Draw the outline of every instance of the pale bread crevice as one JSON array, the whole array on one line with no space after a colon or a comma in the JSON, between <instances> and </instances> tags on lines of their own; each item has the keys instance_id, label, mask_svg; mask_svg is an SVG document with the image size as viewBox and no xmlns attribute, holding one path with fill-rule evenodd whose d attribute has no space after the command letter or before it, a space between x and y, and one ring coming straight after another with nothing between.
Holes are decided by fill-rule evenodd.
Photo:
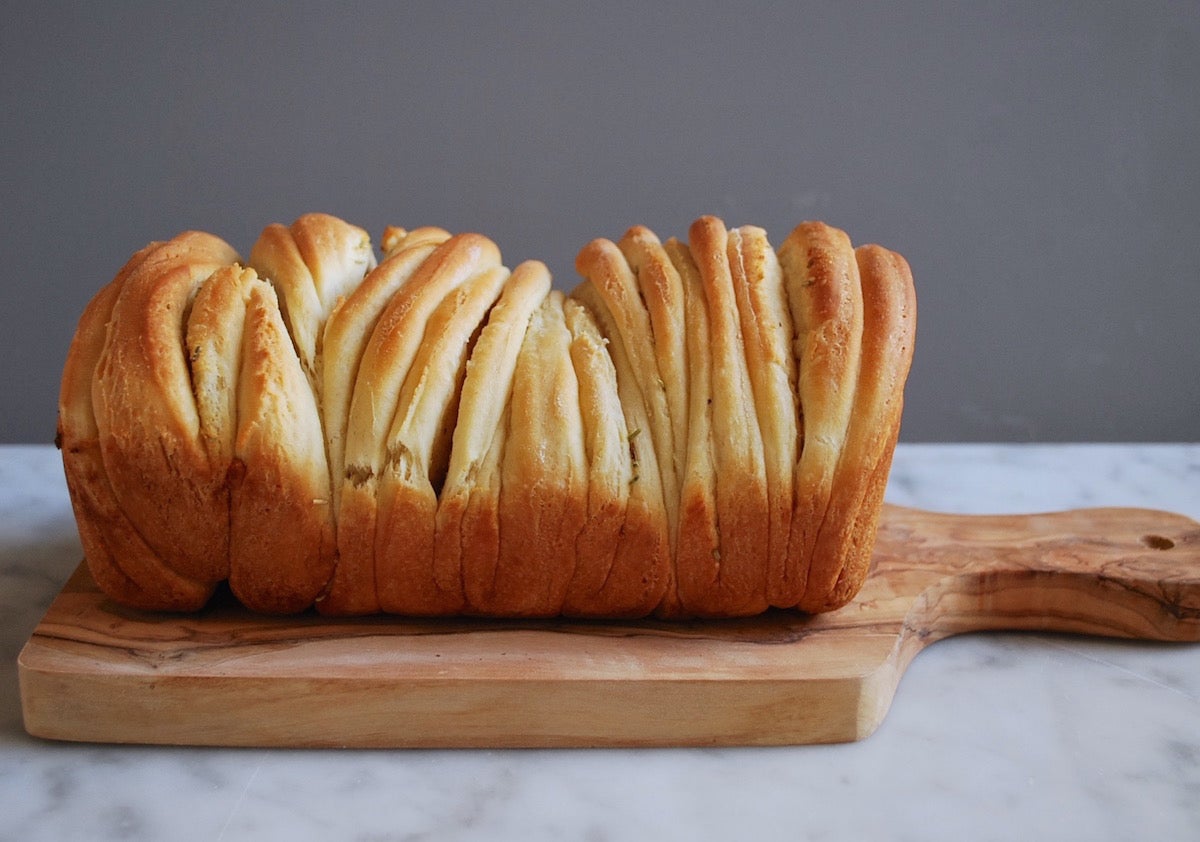
<instances>
[{"instance_id":1,"label":"pale bread crevice","mask_svg":"<svg viewBox=\"0 0 1200 842\"><path fill-rule=\"evenodd\" d=\"M629 229L617 245L635 276L640 297L648 315L652 348L658 372L656 387L664 393L667 419L670 425L672 450L660 457L665 469L668 465L674 477L674 489L680 488L685 469L688 429L688 359L682 282L676 269L656 235L643 225Z\"/></svg>"},{"instance_id":2,"label":"pale bread crevice","mask_svg":"<svg viewBox=\"0 0 1200 842\"><path fill-rule=\"evenodd\" d=\"M275 288L280 311L295 352L306 375L326 428L325 387L333 379L324 377L324 339L330 316L351 292L361 287L364 277L378 265L366 230L329 215L313 213L301 216L289 226L271 224L264 229L250 251L249 266ZM339 476L332 470L340 461L340 452L334 454L335 439L325 435L325 459L331 470L330 482L336 486Z\"/></svg>"},{"instance_id":3,"label":"pale bread crevice","mask_svg":"<svg viewBox=\"0 0 1200 842\"><path fill-rule=\"evenodd\" d=\"M237 398L243 358L243 338L249 285L258 280L255 271L233 264L214 273L197 292L186 326L185 334L194 395L199 419L198 435L213 465L227 468L233 457L237 423Z\"/></svg>"},{"instance_id":4,"label":"pale bread crevice","mask_svg":"<svg viewBox=\"0 0 1200 842\"><path fill-rule=\"evenodd\" d=\"M364 350L382 313L394 295L412 276L437 246L449 239L450 234L441 229L425 228L410 232L390 227L385 235L385 259L367 275L359 286L336 303L324 326L322 363L323 421L325 427L335 510L339 507L342 484L346 476L344 451L352 397Z\"/></svg>"},{"instance_id":5,"label":"pale bread crevice","mask_svg":"<svg viewBox=\"0 0 1200 842\"><path fill-rule=\"evenodd\" d=\"M462 384L473 341L510 273L504 267L491 267L469 279L447 295L430 317L418 352L403 387L386 446L387 457L378 489L379 517L375 532L376 588L383 611L408 614L443 613L447 610L435 577L434 538L438 494L448 467L450 444ZM455 593L448 604L456 604L458 597Z\"/></svg>"},{"instance_id":6,"label":"pale bread crevice","mask_svg":"<svg viewBox=\"0 0 1200 842\"><path fill-rule=\"evenodd\" d=\"M587 518L574 547L577 562L563 602L564 614L583 614L590 608L604 603L603 594L613 568L617 545L624 525L626 505L632 473L626 440L627 432L617 393L616 374L605 348L606 341L584 306L569 297L563 302L564 322L571 335L569 351L578 386L578 399L587 472Z\"/></svg>"},{"instance_id":7,"label":"pale bread crevice","mask_svg":"<svg viewBox=\"0 0 1200 842\"><path fill-rule=\"evenodd\" d=\"M320 392L319 364L324 326L337 302L357 286L376 263L369 236L364 230L327 214L305 214L288 226L276 223L266 226L251 250L248 264L262 277L274 286L278 295L279 308L299 360L319 400Z\"/></svg>"},{"instance_id":8,"label":"pale bread crevice","mask_svg":"<svg viewBox=\"0 0 1200 842\"><path fill-rule=\"evenodd\" d=\"M563 613L572 616L597 617L644 617L660 605L670 583L670 561L661 527L646 517L645 503L631 494L633 471L625 416L619 397L616 371L603 336L586 307L571 298L564 300L564 317L571 334L570 354L579 387L579 402L587 465L587 520L575 543L576 567L563 604Z\"/></svg>"},{"instance_id":9,"label":"pale bread crevice","mask_svg":"<svg viewBox=\"0 0 1200 842\"><path fill-rule=\"evenodd\" d=\"M586 280L571 294L591 308L610 344L610 351L616 356L619 352L627 362L625 369L636 391L645 423L631 428L631 434L646 434L650 439L650 446L658 457L654 461L668 523L668 538L674 544L679 516L679 488L673 464L675 450L667 393L655 352L655 336L643 294L624 254L610 240L598 239L586 245L576 258L576 270Z\"/></svg>"},{"instance_id":10,"label":"pale bread crevice","mask_svg":"<svg viewBox=\"0 0 1200 842\"><path fill-rule=\"evenodd\" d=\"M362 356L351 402L344 454L346 464L337 514L338 530L338 562L330 588L319 606L325 612L344 614L377 613L380 609L375 584L375 539L378 510L377 489L386 458L386 435L392 425L405 378L420 346L429 317L445 296L477 273L500 265L500 254L494 243L480 235L456 235L437 247L392 297L378 320Z\"/></svg>"},{"instance_id":11,"label":"pale bread crevice","mask_svg":"<svg viewBox=\"0 0 1200 842\"><path fill-rule=\"evenodd\" d=\"M586 307L605 339L616 376L618 398L625 418L625 446L629 452L631 468L625 526L618 548L619 565L621 569L638 562L629 556L643 555L648 576L665 569L668 577L667 608L673 606L670 568L672 531L660 467L651 429L650 414L645 404L640 380L620 338L619 327L604 298L589 281L584 281L570 295Z\"/></svg>"},{"instance_id":12,"label":"pale bread crevice","mask_svg":"<svg viewBox=\"0 0 1200 842\"><path fill-rule=\"evenodd\" d=\"M534 311L550 291L550 275L543 264L527 261L513 270L471 351L459 400L458 422L454 431L449 463L435 518L435 578L444 592L457 588L456 596L462 610L483 614L492 600L500 548L499 517L500 471L513 378L524 339Z\"/></svg>"}]
</instances>

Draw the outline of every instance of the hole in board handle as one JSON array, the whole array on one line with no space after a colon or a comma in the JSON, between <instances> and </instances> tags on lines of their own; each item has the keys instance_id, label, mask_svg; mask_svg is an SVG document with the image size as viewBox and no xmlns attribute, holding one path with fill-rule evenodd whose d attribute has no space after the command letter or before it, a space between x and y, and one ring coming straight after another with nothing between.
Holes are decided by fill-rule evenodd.
<instances>
[{"instance_id":1,"label":"hole in board handle","mask_svg":"<svg viewBox=\"0 0 1200 842\"><path fill-rule=\"evenodd\" d=\"M1153 534L1148 534L1143 536L1141 540L1144 545L1152 549L1161 550L1167 550L1173 548L1175 545L1174 541L1164 536Z\"/></svg>"}]
</instances>

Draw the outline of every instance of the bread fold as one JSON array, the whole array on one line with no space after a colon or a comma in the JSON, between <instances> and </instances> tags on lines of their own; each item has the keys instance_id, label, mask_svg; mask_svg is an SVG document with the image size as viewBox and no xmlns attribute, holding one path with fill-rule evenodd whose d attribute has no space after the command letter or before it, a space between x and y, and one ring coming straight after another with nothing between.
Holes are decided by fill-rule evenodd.
<instances>
[{"instance_id":1,"label":"bread fold","mask_svg":"<svg viewBox=\"0 0 1200 842\"><path fill-rule=\"evenodd\" d=\"M499 508L500 550L487 604L479 606L483 613L511 616L550 617L560 615L576 566L576 544L587 515L587 475L578 381L569 352L571 336L565 322L562 293L552 289L533 312L514 368L506 441L501 463Z\"/></svg>"},{"instance_id":2,"label":"bread fold","mask_svg":"<svg viewBox=\"0 0 1200 842\"><path fill-rule=\"evenodd\" d=\"M861 356L863 314L862 291L857 263L847 234L817 221L798 225L778 250L795 331L795 354L798 361L798 397L804 435L795 482L796 495L789 544L789 566L796 589L787 595L797 593L800 608L823 603L836 581L842 567L842 553L816 554L818 539L833 492L837 466L846 445Z\"/></svg>"},{"instance_id":3,"label":"bread fold","mask_svg":"<svg viewBox=\"0 0 1200 842\"><path fill-rule=\"evenodd\" d=\"M656 428L651 425L652 410L648 404L643 385L650 382L651 394L666 399L654 381L655 377L646 345L649 338L644 334L638 343L640 367L630 357L616 318L609 309L605 298L590 281L585 281L572 292L572 296L589 311L605 341L616 378L617 397L623 414L625 431L623 443L629 454L630 477L625 529L639 538L650 569L659 569L659 554L666 555L667 596L662 607L667 613L677 614L673 598L675 575L674 562L675 554L670 547L674 530L654 437L655 428L665 438L668 425L660 418Z\"/></svg>"},{"instance_id":4,"label":"bread fold","mask_svg":"<svg viewBox=\"0 0 1200 842\"><path fill-rule=\"evenodd\" d=\"M435 518L435 575L443 590L457 599L456 608L471 614L489 614L496 602L501 560L501 498L504 456L511 420L511 399L519 358L532 317L550 291L550 275L543 263L527 262L516 267L474 345L466 370L448 467Z\"/></svg>"},{"instance_id":5,"label":"bread fold","mask_svg":"<svg viewBox=\"0 0 1200 842\"><path fill-rule=\"evenodd\" d=\"M57 427L67 481L89 569L103 591L120 604L147 610L198 611L222 581L254 612L348 615L635 618L737 617L776 608L829 612L851 601L867 577L916 335L912 273L902 257L879 246L852 247L847 234L820 222L801 223L775 251L763 229L701 216L682 239L661 240L643 225L585 245L575 262L582 280L569 295L554 289L546 265L528 260L509 272L491 239L435 228L386 228L378 259L364 230L330 215L312 214L264 229L245 264L219 237L191 231L139 251L85 308L64 366Z\"/></svg>"},{"instance_id":6,"label":"bread fold","mask_svg":"<svg viewBox=\"0 0 1200 842\"><path fill-rule=\"evenodd\" d=\"M317 392L320 388L319 365L324 327L336 303L360 284L363 278L376 264L369 236L364 230L327 214L306 214L287 227L276 223L266 227L251 250L249 265L276 287L279 298L280 310L302 366Z\"/></svg>"},{"instance_id":7,"label":"bread fold","mask_svg":"<svg viewBox=\"0 0 1200 842\"><path fill-rule=\"evenodd\" d=\"M376 587L382 611L414 615L446 613L447 598L454 605L461 598L455 591L446 597L434 574L434 545L437 496L447 473L451 439L458 413L458 401L473 340L509 274L507 269L492 266L449 293L430 317L419 351L406 379L386 446L387 457L378 488L379 520L375 531Z\"/></svg>"},{"instance_id":8,"label":"bread fold","mask_svg":"<svg viewBox=\"0 0 1200 842\"><path fill-rule=\"evenodd\" d=\"M273 287L252 281L247 289L233 461L230 470L230 588L242 603L254 610L275 613L292 613L308 608L325 589L335 565L334 525L329 474L316 396L289 339Z\"/></svg>"},{"instance_id":9,"label":"bread fold","mask_svg":"<svg viewBox=\"0 0 1200 842\"><path fill-rule=\"evenodd\" d=\"M339 507L342 482L345 475L345 442L354 388L366 344L389 301L412 276L436 247L449 239L450 235L442 229L426 228L411 232L390 227L385 235L385 260L377 269L369 272L359 286L336 302L323 330L322 383L322 408L332 482L334 511Z\"/></svg>"},{"instance_id":10,"label":"bread fold","mask_svg":"<svg viewBox=\"0 0 1200 842\"><path fill-rule=\"evenodd\" d=\"M708 616L733 616L759 613L767 608L768 508L763 448L729 260L729 235L723 223L714 217L702 217L689 230L689 245L696 272L691 284L692 309L697 312L693 345L698 357L706 355L708 366L693 369L693 386L698 386L690 427L696 444L690 451L689 475L693 480L684 496L687 519L680 533L691 533L679 550L677 565L680 600L685 612ZM702 321L698 314L702 307L707 315Z\"/></svg>"},{"instance_id":11,"label":"bread fold","mask_svg":"<svg viewBox=\"0 0 1200 842\"><path fill-rule=\"evenodd\" d=\"M189 232L155 249L124 279L108 319L106 340L93 375L92 394L100 453L116 502L153 553L178 576L211 586L229 577L228 493L223 465L212 463L199 437L199 420L183 333L198 289L214 272L238 259L236 253L222 240L204 233Z\"/></svg>"},{"instance_id":12,"label":"bread fold","mask_svg":"<svg viewBox=\"0 0 1200 842\"><path fill-rule=\"evenodd\" d=\"M656 235L643 225L629 229L617 245L632 271L637 283L637 291L646 309L657 376L654 388L662 390L669 436L663 431L658 438L670 443L670 450L662 452L663 468L673 476L672 489L677 489L684 473L688 428L688 361L683 283L676 268Z\"/></svg>"},{"instance_id":13,"label":"bread fold","mask_svg":"<svg viewBox=\"0 0 1200 842\"><path fill-rule=\"evenodd\" d=\"M855 255L860 274L864 306L863 338L854 405L845 448L836 468L833 493L817 538L816 555L838 555L843 559L836 582L822 601L813 596L800 606L811 613L835 610L850 601L859 591L867 575L892 456L899 431L903 400L903 388L909 369L916 328L916 303L911 271L904 257L875 245L857 247Z\"/></svg>"},{"instance_id":14,"label":"bread fold","mask_svg":"<svg viewBox=\"0 0 1200 842\"><path fill-rule=\"evenodd\" d=\"M445 297L476 274L500 266L500 254L494 243L479 235L467 234L453 237L436 247L388 301L363 351L351 401L344 456L345 465L337 511L338 533L338 560L331 585L320 604L321 610L337 614L369 614L381 611L376 585L376 533L379 509L377 497L382 474L389 459L386 436L393 425L405 380L421 346L428 320Z\"/></svg>"},{"instance_id":15,"label":"bread fold","mask_svg":"<svg viewBox=\"0 0 1200 842\"><path fill-rule=\"evenodd\" d=\"M644 486L638 484L626 420L620 399L615 367L606 349L606 341L588 310L570 297L563 302L564 319L571 335L569 351L579 388L579 407L587 474L587 515L575 546L575 568L564 599L563 613L570 616L597 617L642 617L658 608L669 586L671 570L665 524L650 514L654 511L645 499Z\"/></svg>"},{"instance_id":16,"label":"bread fold","mask_svg":"<svg viewBox=\"0 0 1200 842\"><path fill-rule=\"evenodd\" d=\"M117 276L90 301L81 317L66 358L61 386L56 440L61 449L68 490L89 572L103 591L118 602L135 608L181 611L193 611L205 606L215 587L215 582L191 579L165 564L161 556L146 542L119 501L105 467L92 396L97 368L103 355L113 308L129 276L165 246L156 242L135 254Z\"/></svg>"},{"instance_id":17,"label":"bread fold","mask_svg":"<svg viewBox=\"0 0 1200 842\"><path fill-rule=\"evenodd\" d=\"M795 471L800 451L800 431L796 390L797 364L792 352L794 329L782 282L782 269L763 229L746 226L729 232L727 250L748 374L761 440L766 499L767 540L765 553L766 601L774 607L792 607L797 603L787 586L798 577L788 567L788 546L791 534Z\"/></svg>"}]
</instances>

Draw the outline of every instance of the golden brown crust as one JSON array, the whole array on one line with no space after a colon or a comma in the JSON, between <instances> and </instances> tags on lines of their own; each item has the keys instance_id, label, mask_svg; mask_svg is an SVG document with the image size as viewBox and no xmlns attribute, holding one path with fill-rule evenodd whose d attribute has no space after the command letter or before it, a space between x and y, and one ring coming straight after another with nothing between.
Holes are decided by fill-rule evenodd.
<instances>
[{"instance_id":1,"label":"golden brown crust","mask_svg":"<svg viewBox=\"0 0 1200 842\"><path fill-rule=\"evenodd\" d=\"M243 604L261 612L292 613L308 608L327 585L333 572L335 545L329 471L316 399L288 336L273 287L255 279L247 286L234 456L229 475L230 497L230 588Z\"/></svg>"},{"instance_id":2,"label":"golden brown crust","mask_svg":"<svg viewBox=\"0 0 1200 842\"><path fill-rule=\"evenodd\" d=\"M185 329L185 340L198 418L198 436L211 464L216 470L227 470L233 458L238 412L238 385L242 370L246 304L250 286L259 281L255 272L234 264L216 271L197 292Z\"/></svg>"},{"instance_id":3,"label":"golden brown crust","mask_svg":"<svg viewBox=\"0 0 1200 842\"><path fill-rule=\"evenodd\" d=\"M462 609L470 613L486 614L493 603L501 553L500 508L503 456L509 430L510 402L518 360L533 314L550 291L550 275L543 264L528 261L516 267L471 352L460 399L459 422L455 428L448 469L436 515L435 548L435 575L445 591L460 588Z\"/></svg>"},{"instance_id":4,"label":"golden brown crust","mask_svg":"<svg viewBox=\"0 0 1200 842\"><path fill-rule=\"evenodd\" d=\"M223 470L211 464L199 438L199 421L184 344L186 320L197 288L214 272L238 259L236 254L226 243L208 234L188 232L155 250L126 278L111 312L106 343L95 371L92 396L101 454L117 502L150 548L179 576L212 585L228 577L228 497Z\"/></svg>"},{"instance_id":5,"label":"golden brown crust","mask_svg":"<svg viewBox=\"0 0 1200 842\"><path fill-rule=\"evenodd\" d=\"M636 278L638 291L647 311L651 333L651 344L658 372L658 386L664 391L667 419L670 424L672 451L662 455L663 469L672 472L677 489L683 475L686 456L688 405L688 362L683 291L683 283L676 268L655 234L643 225L628 229L618 246Z\"/></svg>"},{"instance_id":6,"label":"golden brown crust","mask_svg":"<svg viewBox=\"0 0 1200 842\"><path fill-rule=\"evenodd\" d=\"M823 599L835 583L841 568L841 557L815 554L817 538L833 492L835 470L844 447L852 409L861 352L863 305L857 263L847 234L822 223L810 222L799 225L778 249L796 336L799 410L803 420L803 441L795 481L796 496L789 542L788 571L794 571L787 594L780 602L786 606L794 592L799 594L800 605Z\"/></svg>"},{"instance_id":7,"label":"golden brown crust","mask_svg":"<svg viewBox=\"0 0 1200 842\"><path fill-rule=\"evenodd\" d=\"M616 377L618 399L625 422L624 446L629 451L630 473L624 530L619 541L609 579L632 569L641 572L648 590L660 586L655 577L666 571L667 577L663 611L675 611L674 589L671 568L671 527L658 458L651 431L650 415L632 362L620 338L620 330L603 297L589 281L585 281L572 292L572 297L586 308L604 337ZM605 581L601 589L624 590L621 582Z\"/></svg>"},{"instance_id":8,"label":"golden brown crust","mask_svg":"<svg viewBox=\"0 0 1200 842\"><path fill-rule=\"evenodd\" d=\"M904 383L908 373L915 337L916 303L911 271L903 257L878 246L870 245L855 249L860 272L864 306L862 353L853 411L844 450L835 475L833 495L817 541L816 553L843 558L836 585L821 599L807 597L801 608L812 612L834 610L849 601L860 589L867 576L881 504L900 423Z\"/></svg>"},{"instance_id":9,"label":"golden brown crust","mask_svg":"<svg viewBox=\"0 0 1200 842\"><path fill-rule=\"evenodd\" d=\"M378 488L379 517L375 533L376 587L382 611L409 614L444 614L461 601L458 592L447 593L438 586L434 571L434 539L437 498L448 469L450 441L458 414L458 403L472 341L508 276L507 268L493 267L478 274L448 294L430 317L418 353L402 389L393 427L387 438L387 458Z\"/></svg>"},{"instance_id":10,"label":"golden brown crust","mask_svg":"<svg viewBox=\"0 0 1200 842\"><path fill-rule=\"evenodd\" d=\"M325 325L323 335L322 382L322 408L333 488L334 511L339 505L342 482L345 477L345 442L352 398L364 350L381 315L394 295L410 278L436 248L450 238L450 234L439 229L419 229L411 233L389 229L391 236L388 257L365 277L360 285L336 304Z\"/></svg>"},{"instance_id":11,"label":"golden brown crust","mask_svg":"<svg viewBox=\"0 0 1200 842\"><path fill-rule=\"evenodd\" d=\"M774 253L763 230L703 216L690 227L688 245L633 227L618 242L593 240L576 260L584 280L569 298L553 290L545 266L527 261L509 274L490 239L429 228L385 230L378 267L363 229L322 214L265 229L246 268L220 239L192 231L140 251L85 309L64 367L59 417L64 469L89 567L104 591L123 604L149 609L194 610L227 578L235 595L254 611L290 613L315 605L324 614L631 617L746 616L773 606L826 612L857 594L867 573L900 417L915 328L913 281L904 258L874 245L852 249L847 235L821 223L802 223Z\"/></svg>"},{"instance_id":12,"label":"golden brown crust","mask_svg":"<svg viewBox=\"0 0 1200 842\"><path fill-rule=\"evenodd\" d=\"M487 606L480 606L486 613L505 616L548 617L560 615L576 566L576 542L587 516L587 480L578 383L569 353L570 335L563 316L562 293L551 290L532 315L514 370L509 408L508 431L500 468L499 522L499 554Z\"/></svg>"},{"instance_id":13,"label":"golden brown crust","mask_svg":"<svg viewBox=\"0 0 1200 842\"><path fill-rule=\"evenodd\" d=\"M362 355L350 408L345 447L345 468L337 510L338 536L338 563L328 592L318 605L322 611L332 614L367 614L381 611L375 584L375 544L378 483L387 459L386 436L394 421L401 390L420 345L428 319L447 294L478 273L500 265L500 254L494 243L480 235L457 235L438 246L391 298L376 325Z\"/></svg>"},{"instance_id":14,"label":"golden brown crust","mask_svg":"<svg viewBox=\"0 0 1200 842\"><path fill-rule=\"evenodd\" d=\"M576 258L576 269L585 280L572 295L591 308L615 358L619 353L627 363L624 368L628 381L622 386L637 405L643 420L630 430L646 433L655 456L654 465L668 522L669 538L673 543L678 519L678 480L672 465L675 447L666 386L655 353L655 336L650 315L632 269L619 248L609 240L597 239L585 246Z\"/></svg>"},{"instance_id":15,"label":"golden brown crust","mask_svg":"<svg viewBox=\"0 0 1200 842\"><path fill-rule=\"evenodd\" d=\"M799 431L797 418L796 365L792 350L793 326L782 283L782 270L763 230L747 226L729 231L728 243L729 262L757 419L762 440L767 504L767 544L765 558L767 569L767 601L775 606L796 604L787 592L788 570L788 544L791 530L794 474L799 452Z\"/></svg>"},{"instance_id":16,"label":"golden brown crust","mask_svg":"<svg viewBox=\"0 0 1200 842\"><path fill-rule=\"evenodd\" d=\"M688 246L673 238L665 244L665 250L681 281L684 310L688 387L687 421L688 435L683 475L680 481L680 509L677 544L673 553L667 592L656 613L667 618L687 616L679 581L683 568L693 580L696 566L709 566L720 545L717 529L711 426L712 403L711 346L709 339L709 316L700 272Z\"/></svg>"},{"instance_id":17,"label":"golden brown crust","mask_svg":"<svg viewBox=\"0 0 1200 842\"><path fill-rule=\"evenodd\" d=\"M587 517L575 545L575 568L564 597L563 612L569 615L603 614L607 609L618 613L623 606L622 597L605 592L624 525L632 469L625 440L627 433L617 391L616 374L604 345L604 340L587 310L574 299L566 299L563 304L565 326L570 332L569 354L577 380L581 430L587 470Z\"/></svg>"},{"instance_id":18,"label":"golden brown crust","mask_svg":"<svg viewBox=\"0 0 1200 842\"><path fill-rule=\"evenodd\" d=\"M141 609L184 611L196 610L206 603L215 587L211 583L195 581L176 574L142 539L114 495L102 458L92 400L93 378L105 344L112 309L128 276L165 244L155 243L136 253L110 284L100 291L85 308L68 352L62 381L56 439L62 451L65 477L89 572L104 592L122 604Z\"/></svg>"},{"instance_id":19,"label":"golden brown crust","mask_svg":"<svg viewBox=\"0 0 1200 842\"><path fill-rule=\"evenodd\" d=\"M251 250L249 265L276 288L282 313L303 368L317 392L321 386L318 370L323 328L336 303L357 286L376 263L369 236L364 230L327 214L308 214L298 218L290 227L275 223L266 227Z\"/></svg>"},{"instance_id":20,"label":"golden brown crust","mask_svg":"<svg viewBox=\"0 0 1200 842\"><path fill-rule=\"evenodd\" d=\"M410 230L395 226L387 226L381 240L381 247L386 259L401 251L426 245L437 246L449 239L451 234L443 229L435 226L425 226Z\"/></svg>"},{"instance_id":21,"label":"golden brown crust","mask_svg":"<svg viewBox=\"0 0 1200 842\"><path fill-rule=\"evenodd\" d=\"M685 610L703 616L737 616L765 611L768 549L767 490L762 444L729 262L728 233L723 223L714 217L702 217L689 229L690 251L698 269L707 313L709 357L708 393L704 406L694 405L705 418L693 427L696 437L708 426L709 446L694 449L697 460L688 473L711 474L711 499L690 499L691 514L705 524L716 543L705 552L702 544L691 545L686 556L681 550L677 563L680 599ZM696 370L692 377L701 379L705 374Z\"/></svg>"}]
</instances>

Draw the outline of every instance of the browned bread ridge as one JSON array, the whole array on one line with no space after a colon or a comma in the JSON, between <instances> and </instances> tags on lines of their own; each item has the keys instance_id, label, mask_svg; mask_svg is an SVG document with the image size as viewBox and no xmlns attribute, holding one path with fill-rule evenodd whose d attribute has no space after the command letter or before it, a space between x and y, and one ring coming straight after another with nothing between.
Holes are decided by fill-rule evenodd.
<instances>
[{"instance_id":1,"label":"browned bread ridge","mask_svg":"<svg viewBox=\"0 0 1200 842\"><path fill-rule=\"evenodd\" d=\"M554 289L546 266L530 260L509 271L491 239L434 228L386 228L378 259L364 230L329 215L313 214L265 228L246 262L215 236L191 231L139 251L86 307L67 356L60 395L58 441L87 564L101 589L118 603L145 610L197 611L223 581L249 609L273 614L315 610L333 616L391 613L415 616L661 618L749 616L773 608L828 612L852 599L867 577L913 349L916 309L911 273L902 256L878 246L853 247L845 233L817 221L799 224L775 251L760 227L730 228L711 215L694 221L685 240L662 240L642 225L584 246L575 263L583 281L568 295Z\"/></svg>"}]
</instances>

